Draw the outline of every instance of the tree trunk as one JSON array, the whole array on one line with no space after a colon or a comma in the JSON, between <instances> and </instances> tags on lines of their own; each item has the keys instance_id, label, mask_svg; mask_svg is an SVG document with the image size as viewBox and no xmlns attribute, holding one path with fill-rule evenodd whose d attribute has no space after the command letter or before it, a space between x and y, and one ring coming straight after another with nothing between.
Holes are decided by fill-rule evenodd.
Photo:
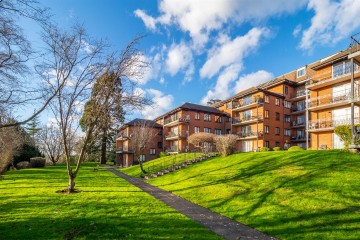
<instances>
[{"instance_id":1,"label":"tree trunk","mask_svg":"<svg viewBox=\"0 0 360 240\"><path fill-rule=\"evenodd\" d=\"M142 161L139 161L140 168L142 172L142 173L146 174L147 173L144 169L142 163Z\"/></svg>"},{"instance_id":2,"label":"tree trunk","mask_svg":"<svg viewBox=\"0 0 360 240\"><path fill-rule=\"evenodd\" d=\"M101 146L101 159L100 163L102 164L106 164L106 153L107 137L106 130L103 131L103 136Z\"/></svg>"},{"instance_id":3,"label":"tree trunk","mask_svg":"<svg viewBox=\"0 0 360 240\"><path fill-rule=\"evenodd\" d=\"M75 177L71 175L69 175L68 191L68 193L70 193L74 192L75 182Z\"/></svg>"}]
</instances>

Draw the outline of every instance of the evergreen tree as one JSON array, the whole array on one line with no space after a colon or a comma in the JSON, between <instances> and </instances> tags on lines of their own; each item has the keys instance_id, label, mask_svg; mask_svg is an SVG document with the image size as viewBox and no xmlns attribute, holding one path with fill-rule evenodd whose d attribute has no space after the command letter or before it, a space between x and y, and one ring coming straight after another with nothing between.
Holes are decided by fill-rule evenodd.
<instances>
[{"instance_id":1,"label":"evergreen tree","mask_svg":"<svg viewBox=\"0 0 360 240\"><path fill-rule=\"evenodd\" d=\"M38 126L40 126L40 121L38 116L36 116L29 122L27 124L25 128L27 133L30 135L33 145L35 146L37 142L37 133L42 129Z\"/></svg>"}]
</instances>

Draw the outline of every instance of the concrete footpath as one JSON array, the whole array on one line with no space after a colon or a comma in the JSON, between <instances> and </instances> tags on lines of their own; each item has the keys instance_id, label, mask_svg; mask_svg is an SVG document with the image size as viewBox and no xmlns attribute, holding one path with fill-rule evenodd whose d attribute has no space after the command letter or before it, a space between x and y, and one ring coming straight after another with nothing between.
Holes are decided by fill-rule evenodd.
<instances>
[{"instance_id":1,"label":"concrete footpath","mask_svg":"<svg viewBox=\"0 0 360 240\"><path fill-rule=\"evenodd\" d=\"M225 239L234 240L252 239L273 240L277 238L269 236L252 228L216 213L182 198L171 193L151 185L138 178L135 178L120 172L112 167L104 166L104 168L146 192L178 211L209 229Z\"/></svg>"}]
</instances>

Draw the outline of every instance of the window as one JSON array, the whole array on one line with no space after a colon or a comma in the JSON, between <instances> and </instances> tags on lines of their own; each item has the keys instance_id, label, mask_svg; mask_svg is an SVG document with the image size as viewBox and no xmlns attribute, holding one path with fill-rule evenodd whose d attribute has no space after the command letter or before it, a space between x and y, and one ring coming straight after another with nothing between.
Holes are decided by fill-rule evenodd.
<instances>
[{"instance_id":1,"label":"window","mask_svg":"<svg viewBox=\"0 0 360 240\"><path fill-rule=\"evenodd\" d=\"M276 120L278 120L279 122L280 118L280 113L278 112L276 112Z\"/></svg>"},{"instance_id":2,"label":"window","mask_svg":"<svg viewBox=\"0 0 360 240\"><path fill-rule=\"evenodd\" d=\"M303 125L305 122L305 116L303 115L299 115L301 116L297 116L296 120L296 124L299 125Z\"/></svg>"},{"instance_id":3,"label":"window","mask_svg":"<svg viewBox=\"0 0 360 240\"><path fill-rule=\"evenodd\" d=\"M151 150L150 148L150 155L155 155L156 154L156 150L152 148Z\"/></svg>"},{"instance_id":4,"label":"window","mask_svg":"<svg viewBox=\"0 0 360 240\"><path fill-rule=\"evenodd\" d=\"M226 122L231 122L231 117L226 117Z\"/></svg>"},{"instance_id":5,"label":"window","mask_svg":"<svg viewBox=\"0 0 360 240\"><path fill-rule=\"evenodd\" d=\"M231 105L232 107L231 102L227 102L229 103L226 103L226 109L231 109Z\"/></svg>"},{"instance_id":6,"label":"window","mask_svg":"<svg viewBox=\"0 0 360 240\"><path fill-rule=\"evenodd\" d=\"M194 133L199 133L200 131L200 127L196 126L194 128Z\"/></svg>"},{"instance_id":7,"label":"window","mask_svg":"<svg viewBox=\"0 0 360 240\"><path fill-rule=\"evenodd\" d=\"M226 134L231 134L231 129L226 129Z\"/></svg>"},{"instance_id":8,"label":"window","mask_svg":"<svg viewBox=\"0 0 360 240\"><path fill-rule=\"evenodd\" d=\"M248 110L243 112L242 113L242 120L245 121L251 120L252 116L252 110Z\"/></svg>"},{"instance_id":9,"label":"window","mask_svg":"<svg viewBox=\"0 0 360 240\"><path fill-rule=\"evenodd\" d=\"M286 96L288 93L288 86L284 86L284 92Z\"/></svg>"},{"instance_id":10,"label":"window","mask_svg":"<svg viewBox=\"0 0 360 240\"><path fill-rule=\"evenodd\" d=\"M141 154L139 157L139 161L144 162L146 161L146 158L145 154Z\"/></svg>"},{"instance_id":11,"label":"window","mask_svg":"<svg viewBox=\"0 0 360 240\"><path fill-rule=\"evenodd\" d=\"M305 76L306 72L306 71L305 67L298 69L297 72L297 78L304 76Z\"/></svg>"},{"instance_id":12,"label":"window","mask_svg":"<svg viewBox=\"0 0 360 240\"><path fill-rule=\"evenodd\" d=\"M265 147L269 148L270 146L269 141L265 141Z\"/></svg>"},{"instance_id":13,"label":"window","mask_svg":"<svg viewBox=\"0 0 360 240\"><path fill-rule=\"evenodd\" d=\"M206 128L205 126L204 131L206 133L211 133L211 128Z\"/></svg>"},{"instance_id":14,"label":"window","mask_svg":"<svg viewBox=\"0 0 360 240\"><path fill-rule=\"evenodd\" d=\"M284 105L286 109L287 108L290 109L291 107L291 102L287 101L284 101Z\"/></svg>"},{"instance_id":15,"label":"window","mask_svg":"<svg viewBox=\"0 0 360 240\"><path fill-rule=\"evenodd\" d=\"M291 130L289 129L284 129L284 135L287 136L291 136Z\"/></svg>"},{"instance_id":16,"label":"window","mask_svg":"<svg viewBox=\"0 0 360 240\"><path fill-rule=\"evenodd\" d=\"M280 142L277 142L275 143L276 147L280 147Z\"/></svg>"},{"instance_id":17,"label":"window","mask_svg":"<svg viewBox=\"0 0 360 240\"><path fill-rule=\"evenodd\" d=\"M204 121L211 121L211 114L204 114Z\"/></svg>"},{"instance_id":18,"label":"window","mask_svg":"<svg viewBox=\"0 0 360 240\"><path fill-rule=\"evenodd\" d=\"M290 115L284 115L284 121L287 122L291 122L291 119Z\"/></svg>"},{"instance_id":19,"label":"window","mask_svg":"<svg viewBox=\"0 0 360 240\"><path fill-rule=\"evenodd\" d=\"M158 148L161 149L163 148L163 143L161 141L157 143Z\"/></svg>"},{"instance_id":20,"label":"window","mask_svg":"<svg viewBox=\"0 0 360 240\"><path fill-rule=\"evenodd\" d=\"M279 127L275 127L275 134L278 135L280 134L280 128Z\"/></svg>"},{"instance_id":21,"label":"window","mask_svg":"<svg viewBox=\"0 0 360 240\"><path fill-rule=\"evenodd\" d=\"M265 110L265 116L263 117L268 118L269 118L269 110Z\"/></svg>"},{"instance_id":22,"label":"window","mask_svg":"<svg viewBox=\"0 0 360 240\"><path fill-rule=\"evenodd\" d=\"M275 99L275 103L278 107L280 104L280 99L278 98Z\"/></svg>"},{"instance_id":23,"label":"window","mask_svg":"<svg viewBox=\"0 0 360 240\"><path fill-rule=\"evenodd\" d=\"M198 120L200 119L200 113L196 112L198 113L195 113L195 119Z\"/></svg>"},{"instance_id":24,"label":"window","mask_svg":"<svg viewBox=\"0 0 360 240\"><path fill-rule=\"evenodd\" d=\"M222 130L220 129L215 129L215 134L218 135L222 135Z\"/></svg>"},{"instance_id":25,"label":"window","mask_svg":"<svg viewBox=\"0 0 360 240\"><path fill-rule=\"evenodd\" d=\"M269 100L269 96L267 94L264 99L265 102L267 103L271 102Z\"/></svg>"},{"instance_id":26,"label":"window","mask_svg":"<svg viewBox=\"0 0 360 240\"><path fill-rule=\"evenodd\" d=\"M216 122L221 123L222 121L222 117L221 116L217 116L217 118Z\"/></svg>"},{"instance_id":27,"label":"window","mask_svg":"<svg viewBox=\"0 0 360 240\"><path fill-rule=\"evenodd\" d=\"M335 78L342 75L347 74L351 72L351 62L349 61L344 61L337 64L333 65L333 78ZM354 71L357 71L358 69L358 65L354 64Z\"/></svg>"},{"instance_id":28,"label":"window","mask_svg":"<svg viewBox=\"0 0 360 240\"><path fill-rule=\"evenodd\" d=\"M248 105L252 103L252 96L250 95L251 96L247 96L243 98L242 99L242 106L244 106Z\"/></svg>"},{"instance_id":29,"label":"window","mask_svg":"<svg viewBox=\"0 0 360 240\"><path fill-rule=\"evenodd\" d=\"M264 127L264 131L265 133L269 133L269 126L265 125Z\"/></svg>"}]
</instances>

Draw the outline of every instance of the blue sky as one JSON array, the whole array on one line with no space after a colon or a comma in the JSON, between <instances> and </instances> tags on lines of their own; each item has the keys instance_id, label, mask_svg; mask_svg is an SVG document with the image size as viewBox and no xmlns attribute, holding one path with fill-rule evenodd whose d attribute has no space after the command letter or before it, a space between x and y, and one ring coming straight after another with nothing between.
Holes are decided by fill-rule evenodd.
<instances>
[{"instance_id":1,"label":"blue sky","mask_svg":"<svg viewBox=\"0 0 360 240\"><path fill-rule=\"evenodd\" d=\"M141 34L147 35L141 42L141 47L153 68L145 73L145 78L140 82L138 87L154 100L156 105L147 107L139 114L146 118L153 118L185 102L206 104L209 99L224 99L239 91L271 79L348 47L350 35L360 31L360 22L355 20L360 10L360 1L352 0L333 1L329 0L256 0L252 1L242 0L164 0L157 1L141 0L124 0L120 1L102 0L41 0L40 2L51 9L54 15L54 20L61 26L69 26L76 20L82 22L90 35L96 38L105 38L112 44L114 49L122 50L134 36ZM32 23L24 23L24 29L35 42L38 34Z\"/></svg>"}]
</instances>

